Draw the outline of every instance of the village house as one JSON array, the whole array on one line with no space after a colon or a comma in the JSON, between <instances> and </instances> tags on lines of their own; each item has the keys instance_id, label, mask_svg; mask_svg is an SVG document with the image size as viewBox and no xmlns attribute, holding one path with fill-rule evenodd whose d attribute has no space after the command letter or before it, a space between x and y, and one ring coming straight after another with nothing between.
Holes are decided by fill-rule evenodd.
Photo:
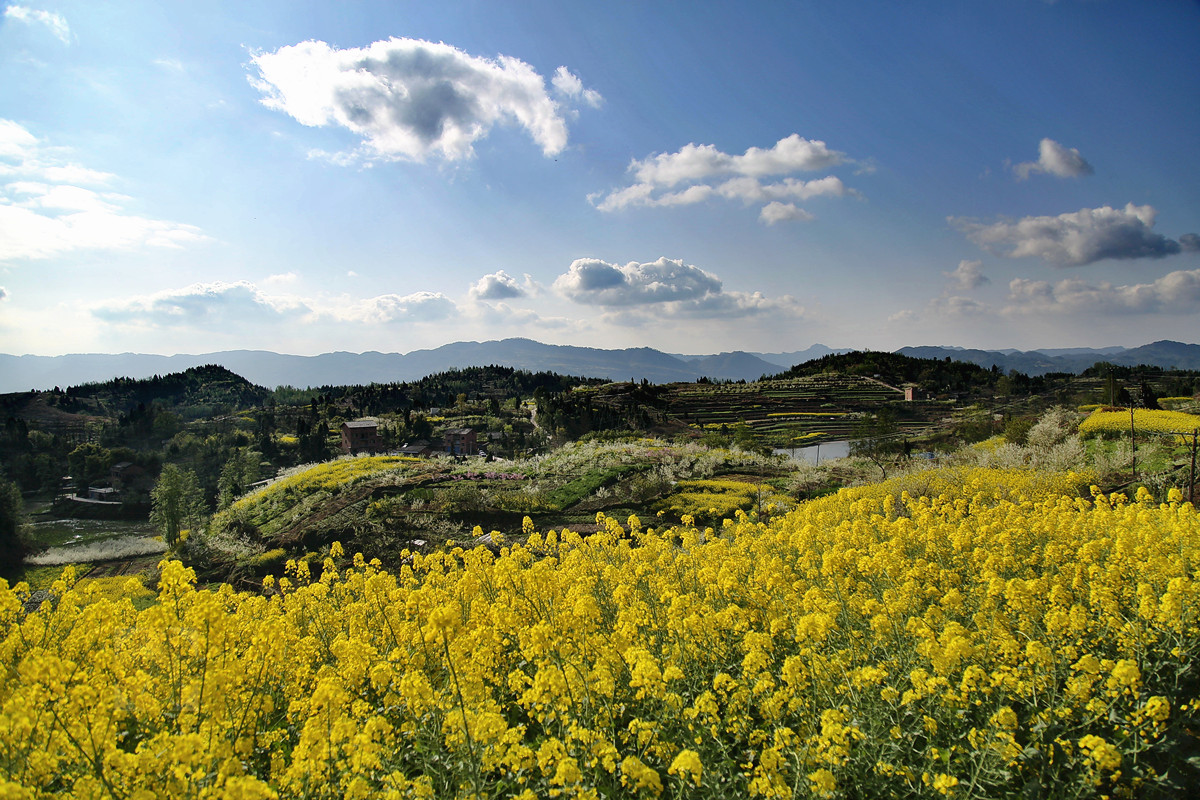
<instances>
[{"instance_id":1,"label":"village house","mask_svg":"<svg viewBox=\"0 0 1200 800\"><path fill-rule=\"evenodd\" d=\"M383 450L383 443L378 430L378 424L376 420L356 420L343 423L341 427L341 448L346 454L377 453Z\"/></svg>"},{"instance_id":2,"label":"village house","mask_svg":"<svg viewBox=\"0 0 1200 800\"><path fill-rule=\"evenodd\" d=\"M143 477L145 472L142 468L128 461L123 461L115 464L110 468L109 477L109 481L111 486L118 490L126 489L133 482L137 479Z\"/></svg>"},{"instance_id":3,"label":"village house","mask_svg":"<svg viewBox=\"0 0 1200 800\"><path fill-rule=\"evenodd\" d=\"M88 499L100 502L118 502L119 491L111 487L89 487L87 493Z\"/></svg>"},{"instance_id":4,"label":"village house","mask_svg":"<svg viewBox=\"0 0 1200 800\"><path fill-rule=\"evenodd\" d=\"M444 434L444 442L445 452L451 455L475 455L478 449L476 432L470 428L447 429Z\"/></svg>"}]
</instances>

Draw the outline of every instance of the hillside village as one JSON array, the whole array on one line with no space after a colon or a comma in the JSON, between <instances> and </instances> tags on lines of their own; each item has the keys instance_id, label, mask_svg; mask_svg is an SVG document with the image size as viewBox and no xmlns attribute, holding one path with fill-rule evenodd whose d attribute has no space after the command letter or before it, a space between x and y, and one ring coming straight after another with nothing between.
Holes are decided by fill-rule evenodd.
<instances>
[{"instance_id":1,"label":"hillside village","mask_svg":"<svg viewBox=\"0 0 1200 800\"><path fill-rule=\"evenodd\" d=\"M218 532L236 529L249 539L239 548L189 546L197 567L214 577L243 569L246 556L263 561L248 572L260 576L301 543L319 547L350 531L371 532L367 550L392 559L409 543L462 540L476 524L518 534L527 515L540 524L588 528L596 510L620 509L624 513L681 513L671 499L682 481L726 478L742 485L712 505L726 512L767 496L781 509L836 487L881 478L923 458L932 464L964 446L999 434L1018 444L1047 408L1130 405L1192 409L1197 373L1099 364L1083 373L1029 377L961 362L875 353L829 354L762 381L612 382L493 367L453 370L410 383L266 390L214 365L142 381L122 380L0 397L6 426L0 443L5 471L35 524L25 528L27 552L60 542L53 519L87 519L116 539L124 529L147 531L164 471L187 478L187 529ZM313 521L301 514L291 528L270 533L228 516L239 496L264 489L284 476L339 458L374 456L414 459L405 479L336 501ZM666 452L722 452L726 463L703 474L669 462ZM611 455L581 464L580 451L610 445L640 451L610 464ZM1118 487L1137 477L1109 465L1104 480ZM1179 458L1161 456L1161 466L1181 486ZM815 473L803 454L820 460L824 443L825 467ZM1143 477L1150 462L1148 445L1143 445Z\"/></svg>"}]
</instances>

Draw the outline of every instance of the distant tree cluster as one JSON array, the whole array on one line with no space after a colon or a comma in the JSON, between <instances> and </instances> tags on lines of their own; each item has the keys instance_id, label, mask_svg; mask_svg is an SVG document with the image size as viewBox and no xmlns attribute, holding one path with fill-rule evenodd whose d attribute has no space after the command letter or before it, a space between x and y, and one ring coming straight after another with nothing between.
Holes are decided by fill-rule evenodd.
<instances>
[{"instance_id":1,"label":"distant tree cluster","mask_svg":"<svg viewBox=\"0 0 1200 800\"><path fill-rule=\"evenodd\" d=\"M494 401L498 403L528 397L537 391L560 393L577 386L596 385L604 383L601 379L566 376L550 372L533 372L495 365L450 370L410 382L354 386L322 387L316 390L315 400L326 405L341 407L356 417L454 406L462 399L469 403Z\"/></svg>"},{"instance_id":2,"label":"distant tree cluster","mask_svg":"<svg viewBox=\"0 0 1200 800\"><path fill-rule=\"evenodd\" d=\"M537 405L539 426L561 438L574 439L593 432L624 430L636 431L648 429L667 420L668 413L667 392L665 387L644 382L636 383L607 384L602 391L585 390L550 392L540 389L534 392L534 399Z\"/></svg>"}]
</instances>

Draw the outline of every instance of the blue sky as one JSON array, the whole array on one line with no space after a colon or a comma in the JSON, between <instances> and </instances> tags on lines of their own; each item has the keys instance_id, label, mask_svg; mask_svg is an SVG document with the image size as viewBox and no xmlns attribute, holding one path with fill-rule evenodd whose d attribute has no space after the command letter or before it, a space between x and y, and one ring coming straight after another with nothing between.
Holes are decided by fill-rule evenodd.
<instances>
[{"instance_id":1,"label":"blue sky","mask_svg":"<svg viewBox=\"0 0 1200 800\"><path fill-rule=\"evenodd\" d=\"M1200 3L1102 0L935 2L594 3L548 2L27 2L0 4L0 353L187 352L250 348L308 355L332 350L406 352L451 342L523 336L550 343L605 347L651 346L671 352L792 351L812 345L885 349L928 343L993 348L1137 345L1164 338L1200 342Z\"/></svg>"}]
</instances>

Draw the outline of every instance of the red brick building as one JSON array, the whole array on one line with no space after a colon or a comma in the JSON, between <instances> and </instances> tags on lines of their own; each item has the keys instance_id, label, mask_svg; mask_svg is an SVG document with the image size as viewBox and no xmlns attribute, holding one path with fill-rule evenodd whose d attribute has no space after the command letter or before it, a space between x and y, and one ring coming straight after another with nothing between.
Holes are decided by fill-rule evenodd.
<instances>
[{"instance_id":1,"label":"red brick building","mask_svg":"<svg viewBox=\"0 0 1200 800\"><path fill-rule=\"evenodd\" d=\"M341 430L341 448L347 454L370 453L377 453L383 450L383 443L378 430L378 423L374 420L357 420L343 423Z\"/></svg>"}]
</instances>

